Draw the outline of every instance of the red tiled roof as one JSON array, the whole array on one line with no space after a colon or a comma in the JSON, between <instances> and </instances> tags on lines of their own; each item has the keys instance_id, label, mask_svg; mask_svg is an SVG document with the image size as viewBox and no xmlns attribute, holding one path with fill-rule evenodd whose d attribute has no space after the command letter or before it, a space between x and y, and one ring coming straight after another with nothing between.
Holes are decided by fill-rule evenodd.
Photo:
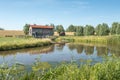
<instances>
[{"instance_id":1,"label":"red tiled roof","mask_svg":"<svg viewBox=\"0 0 120 80\"><path fill-rule=\"evenodd\" d=\"M35 28L54 28L52 26L48 26L40 25L30 25L30 27Z\"/></svg>"}]
</instances>

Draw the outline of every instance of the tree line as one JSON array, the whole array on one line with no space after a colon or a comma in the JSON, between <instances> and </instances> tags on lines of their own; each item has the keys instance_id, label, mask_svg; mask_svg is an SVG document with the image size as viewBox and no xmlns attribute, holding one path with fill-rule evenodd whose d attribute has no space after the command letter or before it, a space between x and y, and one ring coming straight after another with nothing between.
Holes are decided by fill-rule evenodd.
<instances>
[{"instance_id":1,"label":"tree line","mask_svg":"<svg viewBox=\"0 0 120 80\"><path fill-rule=\"evenodd\" d=\"M120 32L120 23L116 22L113 22L110 28L107 23L105 23L99 24L95 27L91 25L81 26L76 26L72 25L68 26L68 29L67 27L66 32L75 32L75 35L78 36L85 36L94 35L101 36L110 35L114 35L118 34L119 36Z\"/></svg>"},{"instance_id":2,"label":"tree line","mask_svg":"<svg viewBox=\"0 0 120 80\"><path fill-rule=\"evenodd\" d=\"M91 25L79 26L72 25L72 24L68 26L69 27L65 30L63 26L61 25L56 25L56 27L53 23L52 26L54 26L54 31L59 32L57 33L64 32L75 32L75 34L73 35L78 36L87 36L94 35L101 36L110 35L114 35L118 34L119 36L120 32L120 23L116 22L113 22L110 28L107 23L105 23L99 24L95 27Z\"/></svg>"},{"instance_id":3,"label":"tree line","mask_svg":"<svg viewBox=\"0 0 120 80\"><path fill-rule=\"evenodd\" d=\"M98 24L96 27L91 25L80 26L72 25L72 24L68 26L69 27L65 30L63 26L64 25L58 25L50 24L48 25L47 23L47 26L53 26L54 30L52 31L56 32L54 31L58 32L59 35L65 35L65 32L74 32L74 35L77 36L87 36L94 35L101 36L110 35L114 35L118 34L119 36L120 32L120 23L118 22L113 22L110 28L107 23ZM27 23L24 27L24 30L25 34L28 34L29 30L28 32L29 28L29 26Z\"/></svg>"}]
</instances>

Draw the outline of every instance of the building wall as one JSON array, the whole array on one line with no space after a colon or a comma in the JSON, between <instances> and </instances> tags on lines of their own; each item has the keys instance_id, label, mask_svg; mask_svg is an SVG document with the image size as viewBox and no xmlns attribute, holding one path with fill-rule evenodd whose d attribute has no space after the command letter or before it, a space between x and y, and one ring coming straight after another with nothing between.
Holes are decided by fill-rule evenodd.
<instances>
[{"instance_id":1,"label":"building wall","mask_svg":"<svg viewBox=\"0 0 120 80\"><path fill-rule=\"evenodd\" d=\"M41 37L52 36L53 34L52 35L53 29L41 28L34 28L30 31L32 31L32 36L37 37Z\"/></svg>"},{"instance_id":2,"label":"building wall","mask_svg":"<svg viewBox=\"0 0 120 80\"><path fill-rule=\"evenodd\" d=\"M32 36L32 28L30 26L29 31L29 35Z\"/></svg>"}]
</instances>

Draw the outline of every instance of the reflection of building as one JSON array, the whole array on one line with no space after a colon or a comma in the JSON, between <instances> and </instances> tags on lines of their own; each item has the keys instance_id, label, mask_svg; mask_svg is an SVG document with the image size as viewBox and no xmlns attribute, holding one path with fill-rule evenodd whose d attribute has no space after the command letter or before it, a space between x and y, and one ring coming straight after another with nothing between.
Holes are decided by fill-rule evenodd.
<instances>
[{"instance_id":1,"label":"reflection of building","mask_svg":"<svg viewBox=\"0 0 120 80\"><path fill-rule=\"evenodd\" d=\"M53 31L53 27L51 26L47 26L39 25L33 24L35 25L30 25L29 30L29 35L36 37L43 37L52 36L54 32Z\"/></svg>"}]
</instances>

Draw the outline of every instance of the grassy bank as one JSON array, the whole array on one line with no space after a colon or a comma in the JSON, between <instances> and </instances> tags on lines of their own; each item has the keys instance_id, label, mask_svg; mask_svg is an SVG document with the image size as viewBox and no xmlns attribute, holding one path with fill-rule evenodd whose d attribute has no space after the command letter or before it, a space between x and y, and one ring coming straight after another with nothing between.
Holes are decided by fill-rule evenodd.
<instances>
[{"instance_id":1,"label":"grassy bank","mask_svg":"<svg viewBox=\"0 0 120 80\"><path fill-rule=\"evenodd\" d=\"M0 51L7 50L19 49L24 48L28 48L37 47L46 46L51 44L50 41L51 40L45 39L41 39L27 38L0 38Z\"/></svg>"},{"instance_id":2,"label":"grassy bank","mask_svg":"<svg viewBox=\"0 0 120 80\"><path fill-rule=\"evenodd\" d=\"M64 37L60 37L55 40L58 41L62 41L75 42L86 43L90 43L103 44L118 44L116 45L120 44L119 40L120 42L120 36L66 36Z\"/></svg>"},{"instance_id":3,"label":"grassy bank","mask_svg":"<svg viewBox=\"0 0 120 80\"><path fill-rule=\"evenodd\" d=\"M89 62L86 64L82 65L78 65L74 63L70 63L70 64L63 63L59 65L54 68L49 68L50 66L48 63L44 62L42 62L36 61L31 67L32 70L28 72L25 69L24 65L16 64L14 64L14 65L10 67L6 64L1 64L0 67L0 79L3 80L19 80L17 79L22 80L120 80L120 58L110 58L105 61L101 63L96 63L96 64L91 66L91 65L88 64L91 62Z\"/></svg>"},{"instance_id":4,"label":"grassy bank","mask_svg":"<svg viewBox=\"0 0 120 80\"><path fill-rule=\"evenodd\" d=\"M112 45L116 44L114 45L120 45L120 35L118 36L112 36L108 38L108 43L110 44L114 44Z\"/></svg>"}]
</instances>

